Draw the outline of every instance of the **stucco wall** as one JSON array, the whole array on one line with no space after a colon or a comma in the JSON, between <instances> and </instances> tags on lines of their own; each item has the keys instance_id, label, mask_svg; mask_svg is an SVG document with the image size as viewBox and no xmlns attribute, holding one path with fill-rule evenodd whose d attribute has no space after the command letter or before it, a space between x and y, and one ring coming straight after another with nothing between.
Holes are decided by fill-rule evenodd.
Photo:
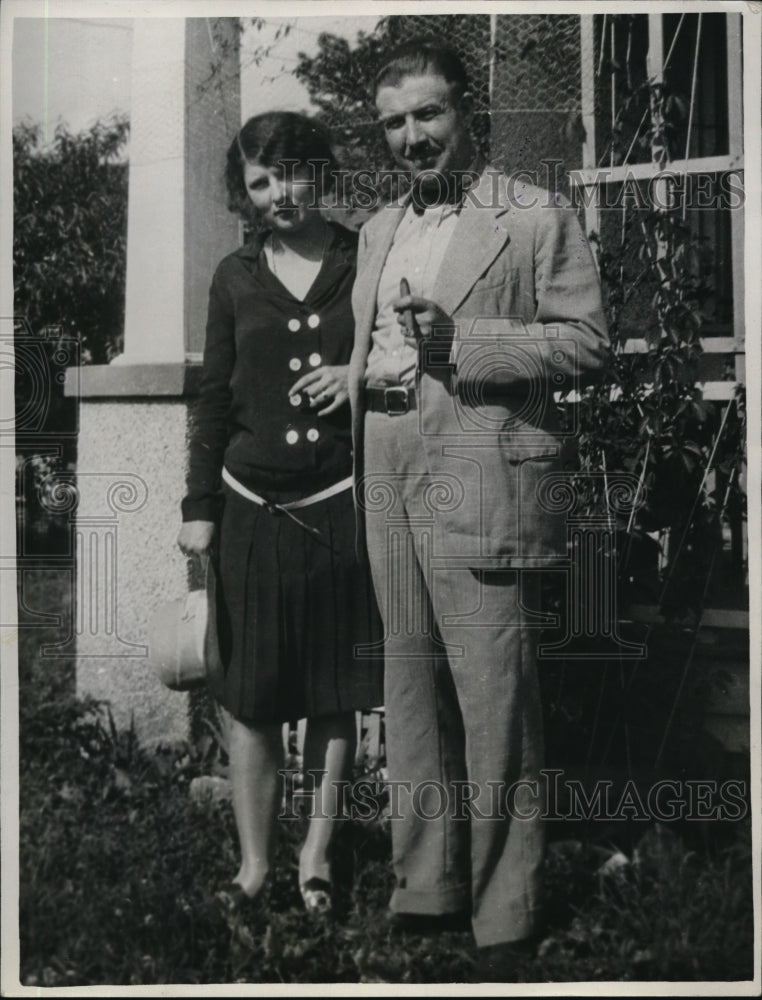
<instances>
[{"instance_id":1,"label":"stucco wall","mask_svg":"<svg viewBox=\"0 0 762 1000\"><path fill-rule=\"evenodd\" d=\"M77 691L110 701L118 725L129 725L133 713L138 737L147 744L188 737L188 695L168 691L155 677L146 655L146 624L157 603L182 596L187 588L187 562L174 545L180 521L179 504L184 491L187 408L184 400L158 401L143 399L108 400L82 399L78 462L77 559L78 602ZM113 628L110 628L110 607L113 611Z\"/></svg>"}]
</instances>

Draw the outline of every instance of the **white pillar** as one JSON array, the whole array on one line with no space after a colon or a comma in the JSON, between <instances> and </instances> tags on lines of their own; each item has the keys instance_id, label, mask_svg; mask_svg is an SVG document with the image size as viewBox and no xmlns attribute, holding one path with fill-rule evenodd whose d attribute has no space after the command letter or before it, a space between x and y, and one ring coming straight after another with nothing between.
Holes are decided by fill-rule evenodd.
<instances>
[{"instance_id":1,"label":"white pillar","mask_svg":"<svg viewBox=\"0 0 762 1000\"><path fill-rule=\"evenodd\" d=\"M125 363L184 361L184 192L185 186L184 125L185 85L185 21L181 19L144 19L135 20L133 47L129 181L126 301L125 316L125 352L120 360Z\"/></svg>"},{"instance_id":2,"label":"white pillar","mask_svg":"<svg viewBox=\"0 0 762 1000\"><path fill-rule=\"evenodd\" d=\"M189 734L188 696L170 692L157 681L146 654L146 626L157 603L181 597L188 589L189 564L175 545L184 490L188 431L199 367L191 362L202 350L208 291L215 264L239 244L239 220L227 210L224 186L225 153L240 123L240 90L233 18L135 19L130 142L125 350L116 364L85 367L67 374L67 392L81 399L76 494L72 501L78 601L69 641L45 650L47 656L77 655L77 692L110 701L117 723L128 725L133 717L139 737L146 742L186 739ZM221 70L209 79L213 60Z\"/></svg>"},{"instance_id":3,"label":"white pillar","mask_svg":"<svg viewBox=\"0 0 762 1000\"><path fill-rule=\"evenodd\" d=\"M208 18L135 19L132 73L125 348L119 364L178 362L202 350L206 295L214 264L237 244L239 222L227 211L223 179L225 150L240 122L237 66L232 55L233 33L220 30L220 21ZM216 79L209 78L212 59L226 63Z\"/></svg>"}]
</instances>

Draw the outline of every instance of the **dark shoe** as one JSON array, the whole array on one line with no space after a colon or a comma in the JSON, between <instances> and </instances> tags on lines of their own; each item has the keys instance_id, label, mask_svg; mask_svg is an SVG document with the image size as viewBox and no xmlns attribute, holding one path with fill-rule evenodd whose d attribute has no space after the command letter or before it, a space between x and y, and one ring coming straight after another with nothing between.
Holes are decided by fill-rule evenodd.
<instances>
[{"instance_id":1,"label":"dark shoe","mask_svg":"<svg viewBox=\"0 0 762 1000\"><path fill-rule=\"evenodd\" d=\"M258 892L255 896L248 895L240 884L233 882L216 892L215 899L223 913L228 918L259 909L262 902L263 891Z\"/></svg>"},{"instance_id":2,"label":"dark shoe","mask_svg":"<svg viewBox=\"0 0 762 1000\"><path fill-rule=\"evenodd\" d=\"M267 917L269 907L270 883L269 878L254 896L248 895L240 884L233 882L219 890L214 897L217 906L231 933L231 940L251 951L256 947L258 935L252 931L252 926Z\"/></svg>"},{"instance_id":3,"label":"dark shoe","mask_svg":"<svg viewBox=\"0 0 762 1000\"><path fill-rule=\"evenodd\" d=\"M331 883L322 878L312 877L301 883L299 889L307 913L312 917L325 920L331 912L333 905L333 889Z\"/></svg>"},{"instance_id":4,"label":"dark shoe","mask_svg":"<svg viewBox=\"0 0 762 1000\"><path fill-rule=\"evenodd\" d=\"M477 948L476 982L490 982L507 983L520 981L521 967L536 954L536 937Z\"/></svg>"},{"instance_id":5,"label":"dark shoe","mask_svg":"<svg viewBox=\"0 0 762 1000\"><path fill-rule=\"evenodd\" d=\"M463 911L453 913L441 914L420 914L403 912L399 913L390 913L388 919L391 934L399 934L404 933L425 936L433 936L447 932L462 932L470 930L470 913Z\"/></svg>"}]
</instances>

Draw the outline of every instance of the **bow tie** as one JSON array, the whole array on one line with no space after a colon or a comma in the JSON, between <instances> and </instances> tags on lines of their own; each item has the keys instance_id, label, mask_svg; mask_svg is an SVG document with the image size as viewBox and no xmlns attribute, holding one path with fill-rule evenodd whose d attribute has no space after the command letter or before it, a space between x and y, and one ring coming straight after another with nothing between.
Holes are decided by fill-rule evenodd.
<instances>
[{"instance_id":1,"label":"bow tie","mask_svg":"<svg viewBox=\"0 0 762 1000\"><path fill-rule=\"evenodd\" d=\"M463 177L457 176L446 178L442 175L425 175L414 181L411 194L411 203L415 214L421 216L426 209L444 204L458 205L462 200L464 188Z\"/></svg>"}]
</instances>

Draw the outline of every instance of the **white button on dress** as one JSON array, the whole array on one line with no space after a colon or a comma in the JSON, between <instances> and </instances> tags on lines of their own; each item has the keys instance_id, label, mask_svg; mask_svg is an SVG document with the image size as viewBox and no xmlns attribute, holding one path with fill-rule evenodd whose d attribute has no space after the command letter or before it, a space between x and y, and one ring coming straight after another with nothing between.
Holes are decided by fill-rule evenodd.
<instances>
[{"instance_id":1,"label":"white button on dress","mask_svg":"<svg viewBox=\"0 0 762 1000\"><path fill-rule=\"evenodd\" d=\"M321 363L322 359L321 360L321 355L317 353L314 353L309 356L309 361L310 365L314 367L318 367Z\"/></svg>"},{"instance_id":2,"label":"white button on dress","mask_svg":"<svg viewBox=\"0 0 762 1000\"><path fill-rule=\"evenodd\" d=\"M319 437L319 431L315 428L309 428L306 434L308 441L312 442L316 442Z\"/></svg>"},{"instance_id":3,"label":"white button on dress","mask_svg":"<svg viewBox=\"0 0 762 1000\"><path fill-rule=\"evenodd\" d=\"M311 314L307 320L307 324L310 329L315 329L319 326L320 322L320 317L316 314Z\"/></svg>"},{"instance_id":4,"label":"white button on dress","mask_svg":"<svg viewBox=\"0 0 762 1000\"><path fill-rule=\"evenodd\" d=\"M292 332L298 332L301 326L300 322L297 318L293 318L288 321L288 329Z\"/></svg>"},{"instance_id":5,"label":"white button on dress","mask_svg":"<svg viewBox=\"0 0 762 1000\"><path fill-rule=\"evenodd\" d=\"M293 445L297 443L299 436L296 430L290 429L286 434L286 440L288 444Z\"/></svg>"},{"instance_id":6,"label":"white button on dress","mask_svg":"<svg viewBox=\"0 0 762 1000\"><path fill-rule=\"evenodd\" d=\"M295 372L300 370L302 366L302 362L297 358L292 358L289 362L289 368Z\"/></svg>"}]
</instances>

